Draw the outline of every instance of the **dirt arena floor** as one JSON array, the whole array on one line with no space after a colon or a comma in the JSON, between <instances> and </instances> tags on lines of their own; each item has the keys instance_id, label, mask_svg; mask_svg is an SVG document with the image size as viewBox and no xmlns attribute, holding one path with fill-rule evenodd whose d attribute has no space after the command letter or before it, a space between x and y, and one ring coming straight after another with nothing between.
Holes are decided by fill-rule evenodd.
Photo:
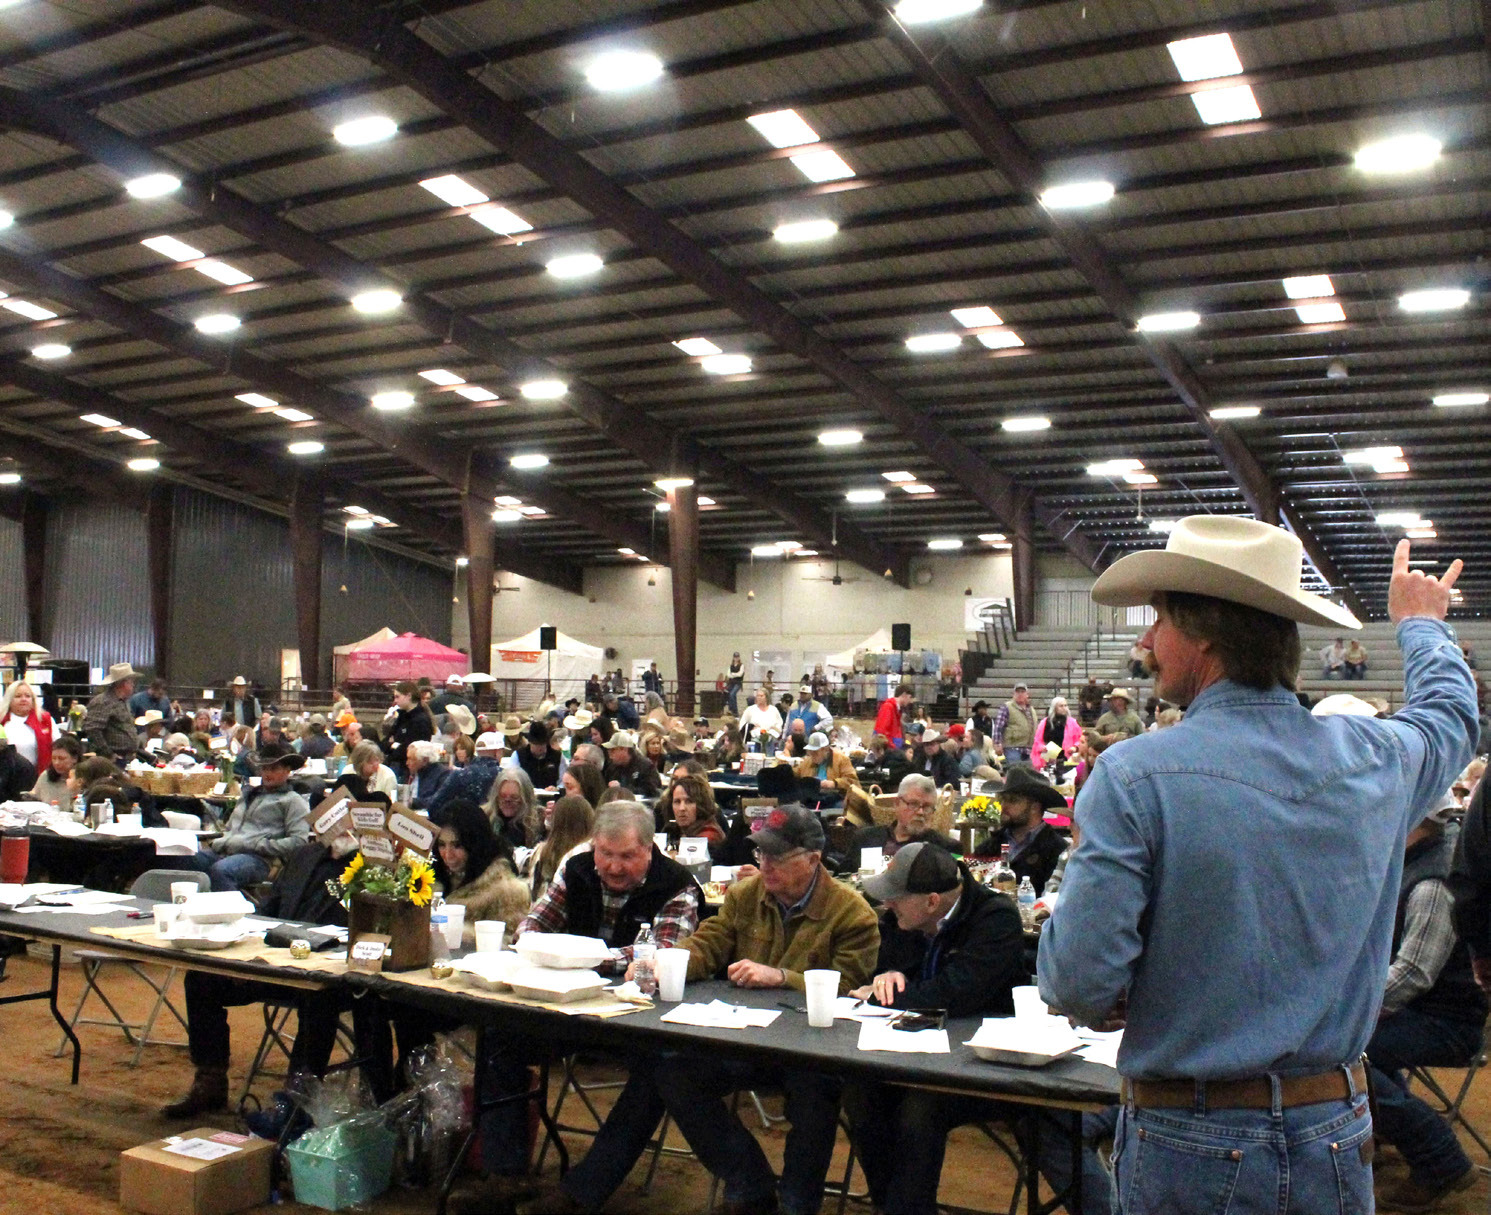
<instances>
[{"instance_id":1,"label":"dirt arena floor","mask_svg":"<svg viewBox=\"0 0 1491 1215\"><path fill-rule=\"evenodd\" d=\"M128 1066L133 1051L116 1029L81 1027L84 1051L80 1085L68 1084L70 1058L52 1058L60 1036L44 1001L0 1008L7 1078L0 1103L0 1213L19 1215L112 1215L118 1211L118 1154L130 1146L189 1128L162 1118L157 1108L183 1094L192 1074L184 1047L150 1046L137 1067ZM975 1128L962 1128L951 1138L940 1198L949 1209L992 1212L1007 1210L1015 1178L1010 1165ZM664 1156L649 1195L639 1192L646 1167L640 1166L606 1208L621 1215L645 1212L703 1212L708 1199L708 1175L693 1159ZM263 1027L258 1007L230 1010L235 1062L229 1079L236 1096ZM433 1191L397 1190L364 1208L386 1215L433 1212ZM0 997L45 986L46 966L21 956L10 961ZM105 984L127 1017L141 1018L148 1009L143 983L122 973ZM1441 1209L1459 1215L1488 1211L1488 1183L1484 1177ZM1481 1076L1467 1105L1477 1127L1491 1126L1491 1078ZM779 1165L783 1133L779 1125L763 1131L751 1116L773 1162ZM64 967L63 1007L70 1010L82 986L75 967ZM1380 1177L1390 1182L1403 1174L1403 1166L1390 1151L1379 1156ZM847 1148L842 1134L830 1178L841 1177ZM288 1200L278 1207L255 1208L290 1213L317 1210ZM234 1128L234 1116L224 1114L192 1122ZM567 1137L571 1152L582 1155L589 1143L582 1135ZM1473 1144L1466 1144L1477 1164L1491 1164ZM270 1078L255 1086L265 1098L276 1083ZM604 1110L612 1094L598 1092L595 1103ZM579 1109L566 1109L566 1121L580 1121ZM850 1211L867 1212L868 1204L851 1201ZM547 1170L551 1178L557 1172L551 1152ZM1459 1073L1447 1073L1443 1081L1458 1083ZM854 1190L863 1189L863 1178L856 1172ZM682 1145L675 1133L668 1143ZM597 1070L591 1079L608 1078Z\"/></svg>"}]
</instances>

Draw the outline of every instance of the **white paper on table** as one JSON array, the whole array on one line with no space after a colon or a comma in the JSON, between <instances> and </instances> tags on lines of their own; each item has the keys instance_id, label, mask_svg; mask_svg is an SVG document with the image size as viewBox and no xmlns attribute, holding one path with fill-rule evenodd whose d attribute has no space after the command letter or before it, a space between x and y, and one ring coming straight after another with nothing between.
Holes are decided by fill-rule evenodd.
<instances>
[{"instance_id":1,"label":"white paper on table","mask_svg":"<svg viewBox=\"0 0 1491 1215\"><path fill-rule=\"evenodd\" d=\"M8 910L17 908L31 898L45 894L54 894L64 891L72 891L82 889L76 885L53 883L36 883L24 884L9 883L0 885L0 910Z\"/></svg>"},{"instance_id":2,"label":"white paper on table","mask_svg":"<svg viewBox=\"0 0 1491 1215\"><path fill-rule=\"evenodd\" d=\"M154 842L157 856L171 855L182 856L195 855L199 849L197 836L194 830L152 827L139 829L138 835Z\"/></svg>"},{"instance_id":3,"label":"white paper on table","mask_svg":"<svg viewBox=\"0 0 1491 1215\"><path fill-rule=\"evenodd\" d=\"M681 1003L661 1018L662 1022L714 1028L729 1028L768 1027L781 1015L779 1011L736 1006L716 999L708 1004Z\"/></svg>"},{"instance_id":4,"label":"white paper on table","mask_svg":"<svg viewBox=\"0 0 1491 1215\"><path fill-rule=\"evenodd\" d=\"M105 915L126 910L118 904L108 903L100 903L74 907L65 905L56 906L33 904L15 909L15 914L52 913L56 914Z\"/></svg>"},{"instance_id":5,"label":"white paper on table","mask_svg":"<svg viewBox=\"0 0 1491 1215\"><path fill-rule=\"evenodd\" d=\"M47 829L57 835L71 838L93 833L91 829L86 824L61 819L45 823Z\"/></svg>"},{"instance_id":6,"label":"white paper on table","mask_svg":"<svg viewBox=\"0 0 1491 1215\"><path fill-rule=\"evenodd\" d=\"M339 940L346 941L348 930L345 926L329 925L316 926L310 930L322 934L328 934L334 936Z\"/></svg>"},{"instance_id":7,"label":"white paper on table","mask_svg":"<svg viewBox=\"0 0 1491 1215\"><path fill-rule=\"evenodd\" d=\"M167 1145L163 1150L167 1152L205 1161L215 1160L238 1152L242 1148L219 1142L215 1142L200 1138L189 1138Z\"/></svg>"},{"instance_id":8,"label":"white paper on table","mask_svg":"<svg viewBox=\"0 0 1491 1215\"><path fill-rule=\"evenodd\" d=\"M325 758L311 758L306 760L302 768L303 775L318 775L322 776L327 775L327 770Z\"/></svg>"},{"instance_id":9,"label":"white paper on table","mask_svg":"<svg viewBox=\"0 0 1491 1215\"><path fill-rule=\"evenodd\" d=\"M63 893L41 896L39 901L52 906L82 907L89 905L130 901L133 897L129 894L85 889L69 893Z\"/></svg>"},{"instance_id":10,"label":"white paper on table","mask_svg":"<svg viewBox=\"0 0 1491 1215\"><path fill-rule=\"evenodd\" d=\"M1122 1042L1123 1030L1104 1033L1086 1029L1078 1029L1076 1035L1086 1043L1076 1052L1089 1061L1116 1069L1118 1052Z\"/></svg>"},{"instance_id":11,"label":"white paper on table","mask_svg":"<svg viewBox=\"0 0 1491 1215\"><path fill-rule=\"evenodd\" d=\"M1074 1050L1083 1042L1064 1018L1055 1017L1022 1019L1011 1017L986 1017L969 1043L996 1049L1044 1055L1055 1057Z\"/></svg>"},{"instance_id":12,"label":"white paper on table","mask_svg":"<svg viewBox=\"0 0 1491 1215\"><path fill-rule=\"evenodd\" d=\"M902 1030L896 1029L886 1021L863 1021L861 1025L857 1048L866 1051L885 1051L901 1053L918 1053L941 1054L951 1053L946 1029Z\"/></svg>"},{"instance_id":13,"label":"white paper on table","mask_svg":"<svg viewBox=\"0 0 1491 1215\"><path fill-rule=\"evenodd\" d=\"M900 1010L872 1005L850 996L839 996L835 998L834 1015L836 1019L846 1019L860 1022L881 1020L896 1016Z\"/></svg>"}]
</instances>

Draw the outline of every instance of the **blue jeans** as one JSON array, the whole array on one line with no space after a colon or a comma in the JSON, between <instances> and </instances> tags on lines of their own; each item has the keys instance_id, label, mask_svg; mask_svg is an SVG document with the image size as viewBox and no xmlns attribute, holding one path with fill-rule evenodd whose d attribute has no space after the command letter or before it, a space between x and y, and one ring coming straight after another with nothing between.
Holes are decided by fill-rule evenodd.
<instances>
[{"instance_id":1,"label":"blue jeans","mask_svg":"<svg viewBox=\"0 0 1491 1215\"><path fill-rule=\"evenodd\" d=\"M1004 757L1007 764L1029 764L1031 757L1031 747L1006 746L1004 750Z\"/></svg>"},{"instance_id":2,"label":"blue jeans","mask_svg":"<svg viewBox=\"0 0 1491 1215\"><path fill-rule=\"evenodd\" d=\"M1377 1133L1398 1148L1409 1165L1412 1179L1435 1188L1461 1176L1472 1166L1449 1122L1422 1100L1409 1093L1405 1071L1410 1066L1467 1067L1482 1044L1482 1026L1451 1021L1406 1008L1381 1019L1367 1047L1377 1105Z\"/></svg>"},{"instance_id":3,"label":"blue jeans","mask_svg":"<svg viewBox=\"0 0 1491 1215\"><path fill-rule=\"evenodd\" d=\"M1015 1121L1022 1151L1030 1152L1027 1114L1039 1120L1038 1143L1034 1145L1038 1167L1055 1192L1063 1191L1070 1182L1072 1169L1071 1135L1077 1128L1077 1114L1059 1110L1042 1110L981 1098L946 1094L871 1083L851 1083L845 1089L844 1104L849 1115L858 1161L865 1174L873 1206L892 1215L936 1215L938 1190L948 1135L953 1128L973 1122ZM1091 1145L1112 1131L1112 1120L1100 1115L1083 1115L1082 1209L1086 1215L1110 1215L1112 1183Z\"/></svg>"},{"instance_id":4,"label":"blue jeans","mask_svg":"<svg viewBox=\"0 0 1491 1215\"><path fill-rule=\"evenodd\" d=\"M738 703L738 697L741 689L741 685L737 683L728 683L725 695L725 699L728 710L732 715L738 716L739 712Z\"/></svg>"},{"instance_id":5,"label":"blue jeans","mask_svg":"<svg viewBox=\"0 0 1491 1215\"><path fill-rule=\"evenodd\" d=\"M629 1077L585 1157L568 1171L561 1184L564 1190L581 1206L587 1209L599 1209L622 1183L645 1151L662 1118L664 1106L654 1081L654 1060L635 1058L629 1061Z\"/></svg>"},{"instance_id":6,"label":"blue jeans","mask_svg":"<svg viewBox=\"0 0 1491 1215\"><path fill-rule=\"evenodd\" d=\"M169 867L206 873L210 876L212 892L222 892L239 890L267 879L270 871L269 862L253 854L244 853L222 856L203 849L193 857L172 858Z\"/></svg>"},{"instance_id":7,"label":"blue jeans","mask_svg":"<svg viewBox=\"0 0 1491 1215\"><path fill-rule=\"evenodd\" d=\"M699 1160L723 1183L726 1202L765 1202L778 1189L776 1178L758 1141L724 1103L724 1096L739 1089L780 1089L786 1093L786 1115L791 1125L786 1139L778 1202L784 1215L815 1215L822 1203L824 1182L835 1145L842 1082L836 1077L789 1068L689 1055L666 1055L657 1062L653 1079L667 1110Z\"/></svg>"},{"instance_id":8,"label":"blue jeans","mask_svg":"<svg viewBox=\"0 0 1491 1215\"><path fill-rule=\"evenodd\" d=\"M1350 1099L1273 1110L1182 1108L1121 1110L1115 1142L1114 1161L1120 1215L1169 1215L1184 1212L1214 1212L1229 1215L1371 1215L1374 1209L1373 1176L1370 1162L1372 1126L1365 1091Z\"/></svg>"}]
</instances>

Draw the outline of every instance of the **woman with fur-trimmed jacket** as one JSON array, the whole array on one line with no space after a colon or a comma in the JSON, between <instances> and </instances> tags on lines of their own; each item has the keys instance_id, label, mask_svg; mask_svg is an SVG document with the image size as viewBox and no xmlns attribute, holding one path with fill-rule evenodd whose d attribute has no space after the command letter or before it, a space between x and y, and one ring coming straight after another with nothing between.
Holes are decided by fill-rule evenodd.
<instances>
[{"instance_id":1,"label":"woman with fur-trimmed jacket","mask_svg":"<svg viewBox=\"0 0 1491 1215\"><path fill-rule=\"evenodd\" d=\"M511 844L495 833L484 811L473 802L457 798L445 806L445 820L439 831L434 865L436 878L445 893L445 901L466 906L462 942L469 948L475 945L475 923L481 920L504 920L509 940L529 908L531 898L527 883L518 875Z\"/></svg>"}]
</instances>

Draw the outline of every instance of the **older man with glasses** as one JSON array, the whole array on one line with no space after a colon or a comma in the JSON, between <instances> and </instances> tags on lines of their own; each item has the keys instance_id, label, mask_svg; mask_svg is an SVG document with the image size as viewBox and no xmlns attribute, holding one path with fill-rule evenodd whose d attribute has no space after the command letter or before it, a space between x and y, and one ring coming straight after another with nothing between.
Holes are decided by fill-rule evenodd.
<instances>
[{"instance_id":1,"label":"older man with glasses","mask_svg":"<svg viewBox=\"0 0 1491 1215\"><path fill-rule=\"evenodd\" d=\"M894 809L895 823L865 827L856 832L843 859L843 868L858 869L863 848L878 848L888 861L903 847L918 841L933 843L956 855L961 852L961 846L955 839L933 829L931 824L937 808L938 788L931 778L919 773L910 773L901 780Z\"/></svg>"}]
</instances>

